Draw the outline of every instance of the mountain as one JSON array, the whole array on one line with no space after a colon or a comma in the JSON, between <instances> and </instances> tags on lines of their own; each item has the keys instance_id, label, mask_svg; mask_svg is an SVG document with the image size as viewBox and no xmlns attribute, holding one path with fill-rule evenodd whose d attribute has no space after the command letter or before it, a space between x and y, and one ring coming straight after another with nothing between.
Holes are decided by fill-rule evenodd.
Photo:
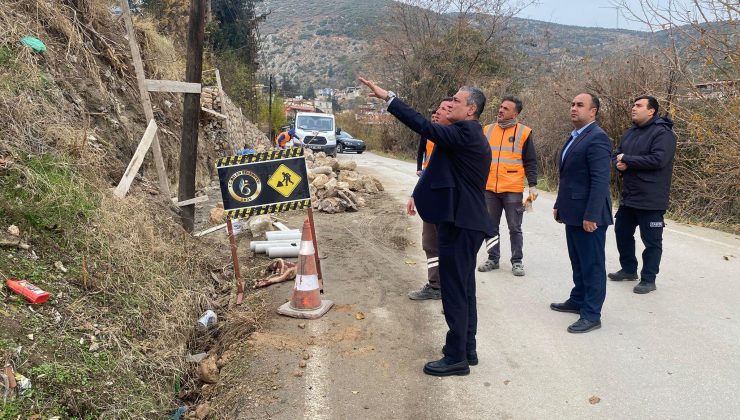
<instances>
[{"instance_id":1,"label":"mountain","mask_svg":"<svg viewBox=\"0 0 740 420\"><path fill-rule=\"evenodd\" d=\"M353 84L356 75L367 70L368 55L379 26L385 20L392 0L338 0L330 1L308 0L266 0L260 6L269 12L266 22L259 27L262 37L261 68L263 72L278 75L278 79L288 77L303 88L340 87ZM540 63L553 64L573 61L586 56L598 57L622 49L629 48L649 42L653 34L639 31L571 26L513 17L510 23L511 29L522 52L532 60Z\"/></svg>"}]
</instances>

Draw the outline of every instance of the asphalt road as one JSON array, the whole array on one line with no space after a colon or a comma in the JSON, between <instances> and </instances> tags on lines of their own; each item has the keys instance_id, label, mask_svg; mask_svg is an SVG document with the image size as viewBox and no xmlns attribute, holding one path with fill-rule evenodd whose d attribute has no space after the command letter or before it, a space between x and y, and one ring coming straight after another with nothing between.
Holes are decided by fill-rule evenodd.
<instances>
[{"instance_id":1,"label":"asphalt road","mask_svg":"<svg viewBox=\"0 0 740 420\"><path fill-rule=\"evenodd\" d=\"M403 408L395 411L386 406L385 417L400 418L416 417L448 419L507 418L594 418L617 419L652 418L668 419L683 418L740 419L740 237L669 221L664 236L664 252L656 292L638 296L631 291L636 282L609 282L602 317L603 329L576 336L565 331L578 315L552 312L548 303L566 300L572 284L563 226L552 221L551 212L555 194L542 193L532 213L526 213L523 227L525 277L513 277L507 259L510 253L506 224L502 223L502 269L487 273L478 273L479 353L480 363L469 376L437 379L422 374L422 360L408 360L411 367L397 370L407 378L364 377L368 389L383 389L385 381L396 388L387 393L389 406L403 394ZM441 346L446 329L438 301L412 302L399 297L374 310L386 319L414 317L406 332L403 323L393 324L394 338L413 337L406 346ZM417 180L414 164L365 153L361 155L339 155L356 160L361 170L379 177L401 208ZM377 418L383 411L328 411L317 417ZM618 259L612 227L607 234L607 271L618 270ZM334 380L312 385L325 390L327 395L337 394ZM418 238L418 251L408 249L407 254L424 261ZM420 235L420 220L415 217L410 235ZM425 266L417 265L418 279L424 279ZM408 290L422 285L419 280L408 281ZM434 355L424 348L416 354ZM478 260L486 259L482 251Z\"/></svg>"}]
</instances>

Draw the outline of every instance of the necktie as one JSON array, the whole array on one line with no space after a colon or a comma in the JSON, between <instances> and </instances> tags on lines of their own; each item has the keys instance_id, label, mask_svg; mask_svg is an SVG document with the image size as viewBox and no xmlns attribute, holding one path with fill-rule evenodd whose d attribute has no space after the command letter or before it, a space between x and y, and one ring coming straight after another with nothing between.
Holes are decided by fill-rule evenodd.
<instances>
[{"instance_id":1,"label":"necktie","mask_svg":"<svg viewBox=\"0 0 740 420\"><path fill-rule=\"evenodd\" d=\"M568 142L563 150L561 157L561 162L562 162L567 154L568 151L571 146L576 138L577 138L577 134L576 136L571 135Z\"/></svg>"}]
</instances>

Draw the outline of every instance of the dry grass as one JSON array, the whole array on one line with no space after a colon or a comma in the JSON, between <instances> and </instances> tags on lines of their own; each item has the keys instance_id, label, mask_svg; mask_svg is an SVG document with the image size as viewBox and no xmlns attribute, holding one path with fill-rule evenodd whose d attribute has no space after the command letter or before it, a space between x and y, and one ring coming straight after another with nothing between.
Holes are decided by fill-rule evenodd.
<instances>
[{"instance_id":1,"label":"dry grass","mask_svg":"<svg viewBox=\"0 0 740 420\"><path fill-rule=\"evenodd\" d=\"M183 60L184 54L174 44L171 40L158 32L156 23L150 19L138 19L135 24L138 30L142 32L143 37L143 54L148 58L144 61L151 79L174 80L184 80L185 61Z\"/></svg>"},{"instance_id":2,"label":"dry grass","mask_svg":"<svg viewBox=\"0 0 740 420\"><path fill-rule=\"evenodd\" d=\"M227 244L207 245L190 237L180 227L177 213L165 199L142 191L142 183L137 182L126 200L113 199L107 190L123 171L144 129L132 71L128 64L128 48L122 23L112 20L105 0L3 0L0 4L0 140L0 156L8 156L14 164L0 170L0 227L18 224L39 258L34 261L20 251L14 259L0 259L0 273L28 278L53 292L52 300L30 316L20 301L0 301L0 325L7 319L19 323L19 334L0 337L0 351L16 348L30 331L36 335L34 343L12 359L34 383L34 395L13 406L26 415L37 413L83 418L165 418L180 403L199 399L199 384L184 356L199 348L219 354L228 346L237 343L259 325L262 307L231 308L234 290L230 276ZM185 68L170 43L144 22L138 22L143 35L144 53L157 58L147 62L147 71L155 77L180 79L177 68ZM205 309L214 309L223 317L219 327L208 338L195 335L195 321ZM30 34L44 40L49 50L40 55L19 44L19 38ZM178 117L160 105L163 128ZM192 393L175 395L176 384L191 385ZM64 276L54 269L54 261L62 261L69 270ZM92 336L101 347L95 354L89 349ZM163 135L163 148L176 141ZM0 406L0 417L11 412ZM5 318L8 310L18 317ZM178 153L167 153L175 162ZM62 316L59 325L55 321L56 313Z\"/></svg>"}]
</instances>

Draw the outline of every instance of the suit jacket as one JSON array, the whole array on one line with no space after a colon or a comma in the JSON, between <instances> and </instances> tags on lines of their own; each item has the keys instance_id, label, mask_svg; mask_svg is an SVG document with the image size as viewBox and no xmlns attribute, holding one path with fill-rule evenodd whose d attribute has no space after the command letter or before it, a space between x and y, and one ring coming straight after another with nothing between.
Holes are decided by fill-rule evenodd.
<instances>
[{"instance_id":1,"label":"suit jacket","mask_svg":"<svg viewBox=\"0 0 740 420\"><path fill-rule=\"evenodd\" d=\"M431 224L452 223L457 227L485 232L488 236L493 236L493 227L489 219L484 194L486 181L490 170L491 158L490 148L479 121L462 121L446 126L432 123L396 97L388 107L388 111L412 130L435 142L435 149L413 192L416 207L422 220Z\"/></svg>"},{"instance_id":2,"label":"suit jacket","mask_svg":"<svg viewBox=\"0 0 740 420\"><path fill-rule=\"evenodd\" d=\"M560 162L559 170L560 180L557 198L554 207L558 212L559 219L567 225L576 226L581 226L584 220L595 222L598 226L609 225L613 224L612 213L612 205L609 186L610 177L612 144L606 133L594 122L583 131L575 140L568 150L565 158L561 160L562 152L558 155Z\"/></svg>"}]
</instances>

